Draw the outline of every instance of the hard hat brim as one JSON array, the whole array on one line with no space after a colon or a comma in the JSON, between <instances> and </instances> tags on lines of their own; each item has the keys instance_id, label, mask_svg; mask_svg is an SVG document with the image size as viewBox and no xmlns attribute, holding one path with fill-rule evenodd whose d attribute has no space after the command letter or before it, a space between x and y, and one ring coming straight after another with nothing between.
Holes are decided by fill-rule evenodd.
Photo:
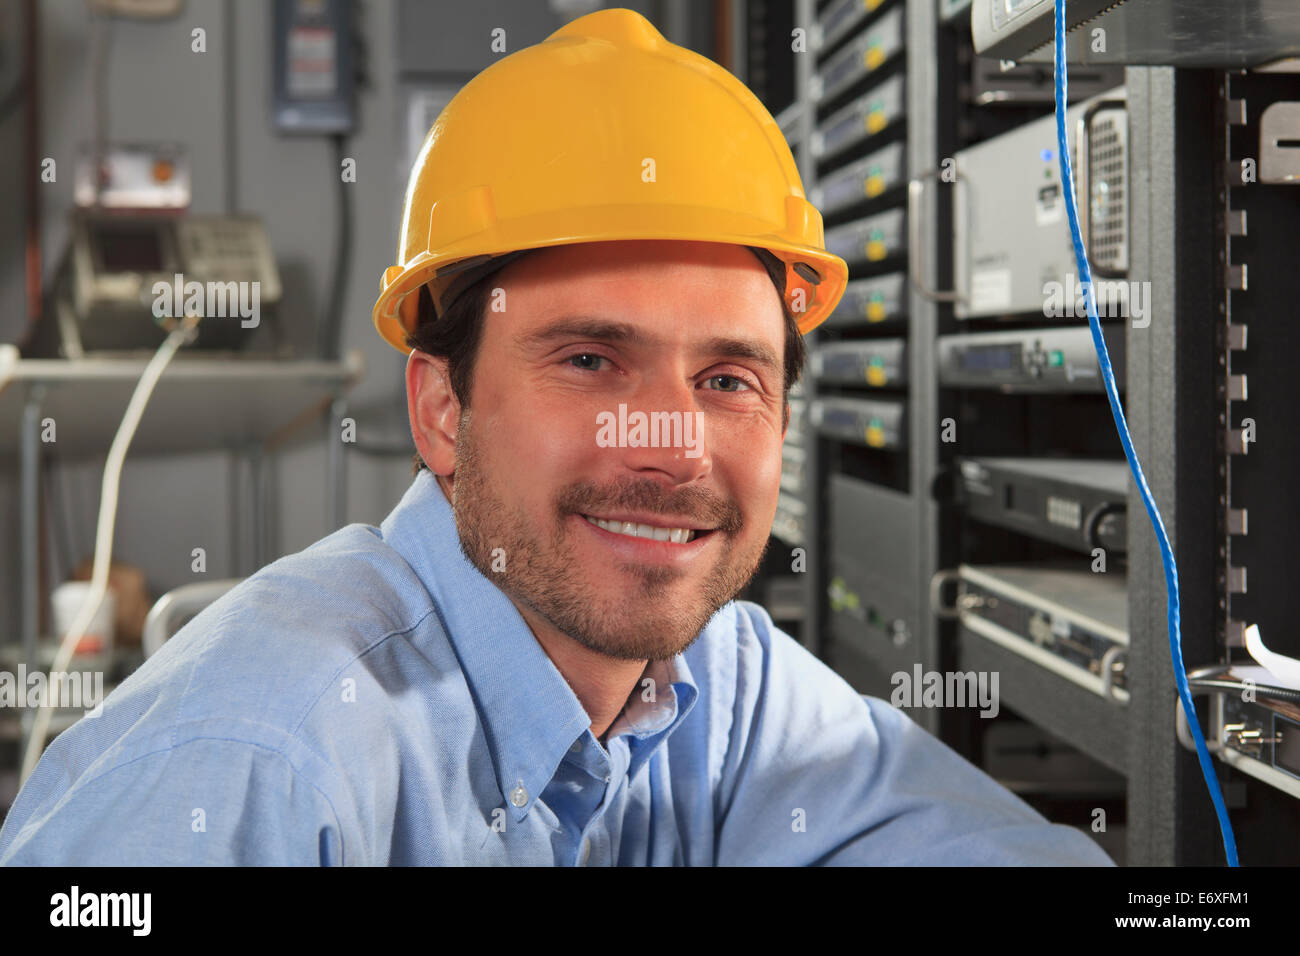
<instances>
[{"instance_id":1,"label":"hard hat brim","mask_svg":"<svg viewBox=\"0 0 1300 956\"><path fill-rule=\"evenodd\" d=\"M787 230L785 225L749 218L724 209L639 204L554 210L531 217L495 223L492 228L464 238L437 251L419 253L403 266L390 268L385 275L381 294L373 310L373 321L382 338L404 353L410 353L405 338L416 326L416 301L412 294L428 282L436 296L452 281L436 277L440 269L467 259L576 243L629 240L666 240L716 242L766 249L787 264L787 302L796 316L798 327L805 334L820 325L838 305L848 282L848 268L844 260L819 247L822 239L819 221L813 239L818 245L792 242L779 233ZM815 273L815 282L804 274Z\"/></svg>"}]
</instances>

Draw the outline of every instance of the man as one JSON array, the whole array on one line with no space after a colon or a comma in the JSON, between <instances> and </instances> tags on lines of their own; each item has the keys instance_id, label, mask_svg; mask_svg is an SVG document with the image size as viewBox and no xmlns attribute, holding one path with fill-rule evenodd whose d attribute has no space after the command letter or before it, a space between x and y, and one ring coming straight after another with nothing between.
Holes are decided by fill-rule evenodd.
<instances>
[{"instance_id":1,"label":"man","mask_svg":"<svg viewBox=\"0 0 1300 956\"><path fill-rule=\"evenodd\" d=\"M82 722L53 741L0 832L0 863L554 864L616 865L994 863L1108 863L1086 835L1046 820L885 703L862 697L749 603L732 601L759 566L775 509L790 389L802 361L801 332L825 316L843 291L844 271L820 247L820 221L802 199L788 150L745 159L745 149L773 135L734 80L716 104L717 68L668 44L630 11L602 11L485 71L439 117L410 183L399 265L389 270L375 319L388 341L413 345L405 373L412 433L423 469L380 529L354 525L265 568L198 616L107 700L102 718ZM687 149L664 131L683 121L645 104L703 104L721 140ZM557 105L575 102L554 84L587 89L591 113L555 135ZM472 132L478 122L500 123L503 140L485 153ZM493 97L524 91L537 101L511 118ZM767 226L736 211L743 202L791 216ZM527 153L551 127L553 166ZM658 182L640 178L648 146L659 151ZM598 197L575 215L564 196Z\"/></svg>"}]
</instances>

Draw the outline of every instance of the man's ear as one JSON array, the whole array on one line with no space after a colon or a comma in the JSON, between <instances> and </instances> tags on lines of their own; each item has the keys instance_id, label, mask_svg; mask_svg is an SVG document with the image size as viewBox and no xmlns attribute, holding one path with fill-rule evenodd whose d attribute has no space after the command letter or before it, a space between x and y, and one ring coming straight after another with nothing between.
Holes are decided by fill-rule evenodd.
<instances>
[{"instance_id":1,"label":"man's ear","mask_svg":"<svg viewBox=\"0 0 1300 956\"><path fill-rule=\"evenodd\" d=\"M415 445L425 463L436 476L451 476L455 469L455 444L461 409L460 404L451 386L446 359L414 349L409 355L405 372L409 419Z\"/></svg>"}]
</instances>

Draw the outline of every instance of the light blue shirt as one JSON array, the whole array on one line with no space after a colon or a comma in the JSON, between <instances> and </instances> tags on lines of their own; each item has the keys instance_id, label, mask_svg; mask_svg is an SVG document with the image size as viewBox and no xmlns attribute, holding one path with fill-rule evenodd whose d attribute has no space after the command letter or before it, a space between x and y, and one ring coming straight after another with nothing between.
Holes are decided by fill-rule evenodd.
<instances>
[{"instance_id":1,"label":"light blue shirt","mask_svg":"<svg viewBox=\"0 0 1300 956\"><path fill-rule=\"evenodd\" d=\"M201 613L107 698L100 718L85 718L52 741L0 830L0 864L544 865L1110 864L1108 857L1080 830L1048 823L1027 805L888 704L859 694L749 602L732 602L718 611L689 650L670 661L650 665L602 744L589 730L590 718L509 599L462 556L449 503L430 474L423 470L380 528L353 524L262 569Z\"/></svg>"}]
</instances>

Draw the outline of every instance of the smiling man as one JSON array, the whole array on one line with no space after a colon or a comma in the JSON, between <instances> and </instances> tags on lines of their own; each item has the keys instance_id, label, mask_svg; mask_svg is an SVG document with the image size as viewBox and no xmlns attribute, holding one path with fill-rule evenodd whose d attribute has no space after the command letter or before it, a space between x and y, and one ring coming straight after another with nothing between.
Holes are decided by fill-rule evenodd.
<instances>
[{"instance_id":1,"label":"smiling man","mask_svg":"<svg viewBox=\"0 0 1300 956\"><path fill-rule=\"evenodd\" d=\"M413 350L407 375L416 447L448 492L465 553L480 572L510 597L541 645L575 690L599 736L613 722L649 660L666 661L686 650L717 610L734 597L754 574L766 545L777 498L781 445L788 417L785 351L802 343L760 258L739 245L649 240L567 245L535 251L482 279L437 332L440 338L469 336L478 342L469 389L443 357ZM684 442L652 444L646 434L611 449L597 441L598 423L619 405L666 421L672 415L701 423L695 456ZM489 281L503 309L482 311Z\"/></svg>"},{"instance_id":2,"label":"smiling man","mask_svg":"<svg viewBox=\"0 0 1300 956\"><path fill-rule=\"evenodd\" d=\"M435 123L410 179L397 263L387 271L373 317L383 338L405 351L408 410L420 468L404 498L378 528L354 524L263 569L196 617L85 720L54 739L0 831L0 862L15 864L475 864L508 865L1108 864L1106 856L1080 831L1053 825L883 701L863 697L749 603L735 600L762 559L775 511L790 389L804 361L803 334L824 319L844 292L845 264L822 248L821 216L806 202L790 152L764 108L729 73L665 41L638 14L612 9L581 18L540 44L503 59L466 86ZM610 414L659 423L654 436L630 426L609 441Z\"/></svg>"}]
</instances>

